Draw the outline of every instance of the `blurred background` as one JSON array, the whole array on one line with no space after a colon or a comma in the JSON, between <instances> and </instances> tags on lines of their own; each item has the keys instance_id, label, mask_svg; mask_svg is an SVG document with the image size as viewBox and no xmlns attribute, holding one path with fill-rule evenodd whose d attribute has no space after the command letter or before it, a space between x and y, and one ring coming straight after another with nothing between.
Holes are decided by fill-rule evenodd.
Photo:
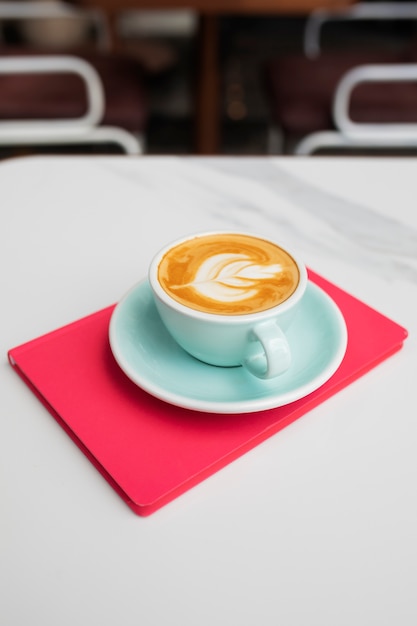
<instances>
[{"instance_id":1,"label":"blurred background","mask_svg":"<svg viewBox=\"0 0 417 626\"><path fill-rule=\"evenodd\" d=\"M115 55L120 59L131 59L140 69L141 96L145 110L140 121L141 149L145 154L194 154L200 150L196 146L196 124L204 124L204 117L196 121L196 89L201 76L200 26L199 15L191 9L165 10L134 10L113 11L107 26L109 31L107 43L101 47L101 56ZM290 58L305 58L305 36L309 12L294 14L279 14L220 15L216 21L216 36L218 75L218 90L215 94L219 129L217 144L210 152L231 155L253 155L291 153L299 137L283 139L282 125L268 85L269 62ZM28 5L22 0L0 3L1 30L0 59L12 56L64 53L78 54L81 49L86 60L92 60L83 52L96 44L97 33L82 13L78 20L68 20L59 16L16 18L9 6ZM322 29L320 36L321 49L335 58L342 53L369 54L373 62L377 53L391 61L402 60L416 39L417 12L414 17L407 14L407 19L396 19L395 13L390 19L343 20ZM11 104L7 107L9 74L0 78L0 118L8 120L20 107L16 99L20 97L26 107L35 99L20 86L11 88ZM45 152L62 152L62 146L53 145L7 145L7 138L0 141L0 158L23 154ZM119 152L120 148L104 142L99 146L66 145L64 152ZM312 110L302 90L305 74L298 78L288 69L288 81L297 83L305 110ZM389 7L416 9L417 2L391 3ZM322 79L330 74L326 66L314 81L315 90ZM71 10L85 10L84 2L67 3ZM20 120L33 117L33 113L29 111L17 114ZM42 98L51 102L54 97L47 90ZM18 80L28 83L29 77L21 73ZM34 87L38 97L45 86ZM33 0L30 4L42 6L47 3ZM48 1L49 5L63 6L62 2ZM93 2L87 2L87 10L95 9ZM133 100L127 91L125 99L133 104ZM116 125L125 126L123 118L119 118ZM284 92L280 99L284 101L288 96ZM61 100L69 101L69 96L62 96ZM118 69L119 79L123 72ZM127 123L126 128L134 133Z\"/></svg>"}]
</instances>

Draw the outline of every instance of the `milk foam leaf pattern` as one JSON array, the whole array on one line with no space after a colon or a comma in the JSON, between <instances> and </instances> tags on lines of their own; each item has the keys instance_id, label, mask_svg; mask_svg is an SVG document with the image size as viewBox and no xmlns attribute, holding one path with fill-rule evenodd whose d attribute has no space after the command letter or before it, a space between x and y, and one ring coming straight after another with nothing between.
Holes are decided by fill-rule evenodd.
<instances>
[{"instance_id":1,"label":"milk foam leaf pattern","mask_svg":"<svg viewBox=\"0 0 417 626\"><path fill-rule=\"evenodd\" d=\"M191 287L204 296L222 302L240 301L255 296L262 281L276 279L283 270L281 264L261 264L253 262L249 256L242 254L223 253L211 257L203 262L195 274L194 280L187 284L181 286Z\"/></svg>"}]
</instances>

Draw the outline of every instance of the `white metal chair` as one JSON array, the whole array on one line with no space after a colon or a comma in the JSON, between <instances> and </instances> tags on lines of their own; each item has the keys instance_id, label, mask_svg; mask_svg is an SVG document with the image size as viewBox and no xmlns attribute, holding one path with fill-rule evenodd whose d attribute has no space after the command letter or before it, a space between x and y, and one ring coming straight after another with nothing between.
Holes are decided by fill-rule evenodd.
<instances>
[{"instance_id":1,"label":"white metal chair","mask_svg":"<svg viewBox=\"0 0 417 626\"><path fill-rule=\"evenodd\" d=\"M323 52L321 39L324 25L333 22L358 22L372 20L377 22L406 21L417 24L417 3L395 2L359 2L348 7L336 10L318 9L312 12L307 20L304 35L304 54L294 55L275 60L270 64L268 77L271 108L275 119L271 135L279 128L284 136L298 137L292 150L296 154L312 154L327 148L391 148L396 149L417 146L417 103L416 70L417 62L416 45L407 41L403 47L392 49L370 46L360 50L354 46L349 49L339 49ZM390 83L385 92L381 85ZM381 110L388 119L381 119Z\"/></svg>"},{"instance_id":2,"label":"white metal chair","mask_svg":"<svg viewBox=\"0 0 417 626\"><path fill-rule=\"evenodd\" d=\"M351 149L398 149L417 148L417 122L389 122L385 123L371 122L357 122L352 119L350 113L350 103L353 91L361 84L382 82L395 84L407 82L416 84L416 102L417 100L417 64L406 64L372 65L365 65L354 68L345 74L338 85L334 95L333 104L333 117L336 129L332 131L321 131L313 133L304 138L296 147L295 154L300 155L311 155L321 150L330 148Z\"/></svg>"},{"instance_id":3,"label":"white metal chair","mask_svg":"<svg viewBox=\"0 0 417 626\"><path fill-rule=\"evenodd\" d=\"M0 118L0 146L38 146L51 145L58 146L111 144L116 145L126 154L141 154L144 149L143 134L131 132L125 128L104 123L108 103L102 76L90 61L88 55L83 58L75 54L51 54L42 52L19 50L15 56L12 49L3 54L0 47L0 77L20 76L22 81L32 76L31 86L25 101L20 105L24 110L27 103L28 117L22 119L22 112L15 118ZM53 119L41 119L38 112L36 119L30 117L30 94L34 100L38 89L42 89L42 85L37 86L34 77L51 77L60 75L65 82L67 76L77 76L85 87L85 113L71 118L59 115ZM82 18L89 18L97 29L99 49L104 53L100 59L100 69L104 68L110 56L106 51L108 46L108 33L104 16L98 11L82 11L64 3L36 2L0 2L0 20L33 20L56 18L72 20ZM0 98L7 98L7 87L0 94ZM132 82L131 89L136 86Z\"/></svg>"},{"instance_id":4,"label":"white metal chair","mask_svg":"<svg viewBox=\"0 0 417 626\"><path fill-rule=\"evenodd\" d=\"M304 53L309 58L317 58L321 53L321 38L323 27L330 22L361 22L369 20L388 21L403 21L417 20L417 2L357 2L355 4L337 9L331 9L319 8L312 11L308 17L305 27L304 36Z\"/></svg>"}]
</instances>

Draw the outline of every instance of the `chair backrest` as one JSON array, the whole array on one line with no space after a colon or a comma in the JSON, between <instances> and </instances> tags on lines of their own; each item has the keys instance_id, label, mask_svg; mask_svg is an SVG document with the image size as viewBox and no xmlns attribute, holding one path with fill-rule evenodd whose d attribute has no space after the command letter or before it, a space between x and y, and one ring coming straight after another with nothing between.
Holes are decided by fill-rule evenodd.
<instances>
[{"instance_id":1,"label":"chair backrest","mask_svg":"<svg viewBox=\"0 0 417 626\"><path fill-rule=\"evenodd\" d=\"M68 118L62 116L52 119L9 118L0 120L0 145L37 145L98 144L109 143L118 145L127 154L139 154L143 152L142 139L122 128L113 126L100 126L106 106L105 95L101 77L91 63L74 55L62 54L44 54L37 56L32 53L13 55L3 53L3 58L0 50L0 76L23 75L75 75L82 81L85 91L86 111L80 116ZM99 49L108 49L110 40L106 17L101 11L93 9L79 9L59 0L55 2L18 0L19 2L0 2L0 20L40 20L51 19L70 20L87 19L94 25L96 32L96 42Z\"/></svg>"},{"instance_id":2,"label":"chair backrest","mask_svg":"<svg viewBox=\"0 0 417 626\"><path fill-rule=\"evenodd\" d=\"M333 100L333 117L336 128L346 134L354 134L359 133L374 136L382 134L386 137L397 137L406 139L410 136L417 137L417 123L395 121L382 123L374 122L355 122L350 115L350 103L353 91L361 84L370 83L392 83L395 90L395 84L402 83L417 83L417 64L413 63L404 64L374 64L358 66L350 70L343 76L338 85Z\"/></svg>"},{"instance_id":3,"label":"chair backrest","mask_svg":"<svg viewBox=\"0 0 417 626\"><path fill-rule=\"evenodd\" d=\"M404 83L417 83L417 63L407 63L403 64L372 64L358 66L348 71L341 79L336 89L333 100L333 114L336 131L319 131L306 136L296 147L295 151L297 155L310 155L324 149L334 148L343 149L364 149L405 150L411 148L417 150L417 122L358 122L353 120L350 114L350 103L353 91L361 84L370 83L392 83L395 90L395 84ZM408 105L412 107L417 101L417 84L414 89L406 94ZM414 117L417 118L417 105Z\"/></svg>"},{"instance_id":4,"label":"chair backrest","mask_svg":"<svg viewBox=\"0 0 417 626\"><path fill-rule=\"evenodd\" d=\"M40 125L44 128L55 128L57 124L67 127L75 126L80 127L89 127L97 125L101 122L105 106L104 93L100 77L92 65L79 58L69 55L49 55L45 56L23 56L0 58L0 75L31 74L51 74L60 73L77 75L84 83L86 94L87 109L84 115L79 117L66 119L30 120L20 120L16 123L11 120L0 120L0 128L9 128L17 125L22 128L30 126Z\"/></svg>"},{"instance_id":5,"label":"chair backrest","mask_svg":"<svg viewBox=\"0 0 417 626\"><path fill-rule=\"evenodd\" d=\"M417 2L359 2L350 6L337 9L317 9L312 11L307 19L304 34L304 51L307 57L314 58L320 55L321 49L321 37L323 26L330 22L350 21L355 22L372 20L389 21L395 20L402 21L417 21Z\"/></svg>"}]
</instances>

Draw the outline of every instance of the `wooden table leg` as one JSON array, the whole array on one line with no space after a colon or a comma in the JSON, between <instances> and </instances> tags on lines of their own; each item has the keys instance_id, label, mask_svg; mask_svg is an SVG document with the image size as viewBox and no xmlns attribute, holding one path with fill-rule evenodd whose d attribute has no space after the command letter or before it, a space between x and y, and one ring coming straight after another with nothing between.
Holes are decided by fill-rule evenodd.
<instances>
[{"instance_id":1,"label":"wooden table leg","mask_svg":"<svg viewBox=\"0 0 417 626\"><path fill-rule=\"evenodd\" d=\"M195 136L196 150L198 154L218 154L220 150L221 139L220 90L219 49L219 18L214 15L201 14L200 18L198 38L199 54L197 65L197 88L195 112Z\"/></svg>"}]
</instances>

